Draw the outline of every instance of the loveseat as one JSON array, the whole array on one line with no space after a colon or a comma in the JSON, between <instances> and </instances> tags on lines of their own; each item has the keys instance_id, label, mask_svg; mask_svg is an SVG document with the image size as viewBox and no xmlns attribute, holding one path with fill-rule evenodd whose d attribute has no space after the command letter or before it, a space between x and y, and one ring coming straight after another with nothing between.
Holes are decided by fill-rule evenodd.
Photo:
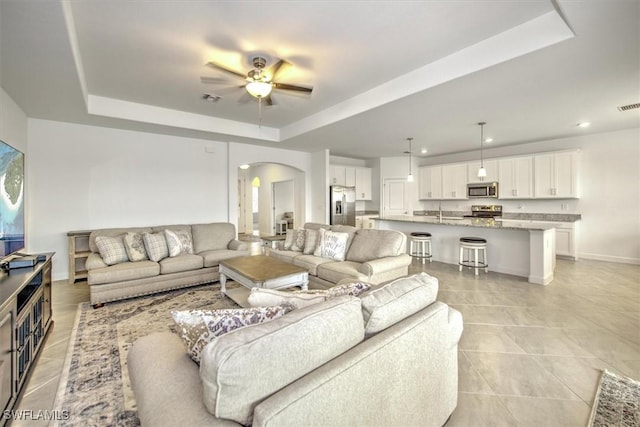
<instances>
[{"instance_id":1,"label":"loveseat","mask_svg":"<svg viewBox=\"0 0 640 427\"><path fill-rule=\"evenodd\" d=\"M104 303L174 289L211 282L219 279L219 261L230 258L249 254L248 245L236 239L235 225L228 223L210 223L204 224L102 229L91 231L89 239L89 248L91 252L86 261L91 304L96 307ZM164 253L163 241L167 242L165 234L179 238L174 245L176 252L170 256L168 245Z\"/></svg>"},{"instance_id":2,"label":"loveseat","mask_svg":"<svg viewBox=\"0 0 640 427\"><path fill-rule=\"evenodd\" d=\"M397 231L369 229L358 229L352 226L338 225L329 225L317 223L306 223L303 228L304 237L296 243L295 233L299 230L287 230L287 239L284 244L288 243L293 240L291 247L282 247L270 250L268 255L278 259L309 270L309 288L326 289L335 285L344 280L359 280L374 284L391 280L408 274L408 267L413 259L406 252L406 234ZM344 233L348 235L344 260L340 260L321 254L317 250L317 245L312 244L313 248L309 248L309 229L313 232L322 229L338 233ZM288 237L293 233L294 237Z\"/></svg>"},{"instance_id":3,"label":"loveseat","mask_svg":"<svg viewBox=\"0 0 640 427\"><path fill-rule=\"evenodd\" d=\"M139 418L142 426L234 426L241 425L266 426L442 426L456 407L458 378L457 349L463 326L462 317L459 312L436 300L438 289L437 279L423 274L398 279L357 296L341 296L291 311L278 318L260 324L242 327L214 338L202 350L199 367L188 355L182 340L173 332L156 332L137 340L128 352L128 366Z\"/></svg>"}]
</instances>

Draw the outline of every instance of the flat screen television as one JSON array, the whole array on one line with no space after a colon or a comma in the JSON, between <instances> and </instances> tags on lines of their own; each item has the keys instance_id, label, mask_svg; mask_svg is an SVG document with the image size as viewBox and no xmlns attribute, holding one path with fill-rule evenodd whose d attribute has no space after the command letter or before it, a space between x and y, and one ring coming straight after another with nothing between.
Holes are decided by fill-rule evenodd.
<instances>
[{"instance_id":1,"label":"flat screen television","mask_svg":"<svg viewBox=\"0 0 640 427\"><path fill-rule=\"evenodd\" d=\"M24 189L24 154L20 151L0 140L0 259L25 248L25 223L24 202L25 198Z\"/></svg>"}]
</instances>

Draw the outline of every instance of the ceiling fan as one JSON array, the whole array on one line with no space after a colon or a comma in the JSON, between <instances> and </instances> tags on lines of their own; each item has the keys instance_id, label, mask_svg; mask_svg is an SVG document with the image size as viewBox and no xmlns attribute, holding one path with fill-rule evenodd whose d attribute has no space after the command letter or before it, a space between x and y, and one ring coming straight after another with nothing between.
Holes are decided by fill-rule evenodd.
<instances>
[{"instance_id":1,"label":"ceiling fan","mask_svg":"<svg viewBox=\"0 0 640 427\"><path fill-rule=\"evenodd\" d=\"M258 56L252 57L252 62L254 69L250 70L246 75L214 62L209 62L205 64L212 68L224 71L233 75L246 81L244 85L239 86L238 88L245 88L248 94L262 102L263 99L268 106L274 104L271 94L272 90L281 90L292 91L310 94L314 88L284 83L276 81L278 73L284 65L291 65L287 61L280 59L268 69L266 67L267 61L264 57ZM207 77L201 77L202 83L220 83L218 79Z\"/></svg>"}]
</instances>

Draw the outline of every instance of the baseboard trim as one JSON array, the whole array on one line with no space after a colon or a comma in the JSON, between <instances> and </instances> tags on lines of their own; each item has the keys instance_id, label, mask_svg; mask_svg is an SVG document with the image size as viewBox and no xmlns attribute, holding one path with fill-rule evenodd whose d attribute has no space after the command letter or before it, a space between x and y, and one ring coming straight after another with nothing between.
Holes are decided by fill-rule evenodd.
<instances>
[{"instance_id":1,"label":"baseboard trim","mask_svg":"<svg viewBox=\"0 0 640 427\"><path fill-rule=\"evenodd\" d=\"M584 253L580 253L580 258L594 260L611 262L627 264L640 265L640 258L622 257L602 254Z\"/></svg>"}]
</instances>

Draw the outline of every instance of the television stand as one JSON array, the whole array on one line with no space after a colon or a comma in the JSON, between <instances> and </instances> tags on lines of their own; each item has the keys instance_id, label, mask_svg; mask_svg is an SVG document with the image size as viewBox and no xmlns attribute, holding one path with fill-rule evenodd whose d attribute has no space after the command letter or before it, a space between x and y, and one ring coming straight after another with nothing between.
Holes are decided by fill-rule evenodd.
<instances>
[{"instance_id":1,"label":"television stand","mask_svg":"<svg viewBox=\"0 0 640 427\"><path fill-rule=\"evenodd\" d=\"M44 253L44 260L38 262L32 267L21 268L0 272L0 412L11 410L18 398L34 365L35 360L43 346L44 340L52 324L52 277L51 273L53 253ZM37 255L36 260L43 259Z\"/></svg>"}]
</instances>

